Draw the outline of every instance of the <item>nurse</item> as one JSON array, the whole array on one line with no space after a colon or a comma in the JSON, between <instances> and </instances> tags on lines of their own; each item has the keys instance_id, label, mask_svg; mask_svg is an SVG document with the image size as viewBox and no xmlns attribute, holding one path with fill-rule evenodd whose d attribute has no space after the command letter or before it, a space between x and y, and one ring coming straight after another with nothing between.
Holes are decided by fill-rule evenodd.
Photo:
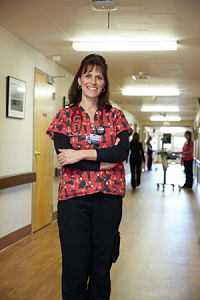
<instances>
[{"instance_id":1,"label":"nurse","mask_svg":"<svg viewBox=\"0 0 200 300\"><path fill-rule=\"evenodd\" d=\"M129 136L131 129L123 113L119 110L112 107L109 101L109 86L106 61L101 55L91 54L84 58L75 76L69 91L69 106L65 109L60 110L52 121L47 131L47 135L53 140L61 168L60 184L58 194L58 220L59 232L62 254L62 296L64 300L91 300L110 299L110 271L112 263L116 261L119 253L119 229L122 213L122 199L125 193L125 175L123 161L127 159L129 151Z\"/></svg>"},{"instance_id":2,"label":"nurse","mask_svg":"<svg viewBox=\"0 0 200 300\"><path fill-rule=\"evenodd\" d=\"M186 140L184 144L182 149L182 153L183 157L182 156L182 161L184 165L185 177L185 183L182 187L182 188L191 189L193 184L193 146L192 135L191 131L186 131L184 135Z\"/></svg>"}]
</instances>

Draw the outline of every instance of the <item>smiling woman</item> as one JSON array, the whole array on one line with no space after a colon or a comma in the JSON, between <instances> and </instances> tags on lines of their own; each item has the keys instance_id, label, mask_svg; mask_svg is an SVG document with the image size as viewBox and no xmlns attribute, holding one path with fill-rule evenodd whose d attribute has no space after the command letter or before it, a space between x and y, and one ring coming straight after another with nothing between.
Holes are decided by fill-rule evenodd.
<instances>
[{"instance_id":1,"label":"smiling woman","mask_svg":"<svg viewBox=\"0 0 200 300\"><path fill-rule=\"evenodd\" d=\"M109 101L109 84L107 76L107 65L103 57L92 53L83 60L75 76L69 92L69 107L59 111L48 128L47 133L54 143L61 169L61 176L58 199L58 221L63 262L62 279L62 291L63 299L71 300L92 299L101 299L108 300L110 296L110 270L112 263L116 261L119 253L119 234L118 230L122 213L122 198L125 193L125 175L123 161L127 159L129 151L129 144L128 135L132 131L123 113L117 109L112 107Z\"/></svg>"}]
</instances>

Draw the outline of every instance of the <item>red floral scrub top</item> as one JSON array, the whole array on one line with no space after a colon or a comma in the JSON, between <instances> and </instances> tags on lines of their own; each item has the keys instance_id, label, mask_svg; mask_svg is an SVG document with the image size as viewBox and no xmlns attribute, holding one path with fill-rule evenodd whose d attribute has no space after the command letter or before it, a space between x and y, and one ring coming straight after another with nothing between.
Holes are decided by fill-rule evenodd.
<instances>
[{"instance_id":1,"label":"red floral scrub top","mask_svg":"<svg viewBox=\"0 0 200 300\"><path fill-rule=\"evenodd\" d=\"M69 106L68 108L60 110L52 121L47 131L47 134L53 141L54 137L54 132L62 133L70 138L70 142L74 150L91 149L97 149L109 147L114 145L116 140L117 134L125 130L132 130L127 121L122 111L112 107L109 111L97 109L94 119L96 124L96 128L101 125L101 121L103 118L103 125L105 129L105 133L101 135L101 139L97 144L93 144L87 141L87 137L92 133L91 119L84 109L80 105L80 111L73 115L74 110L74 106ZM121 196L123 197L125 193L125 175L123 163L121 161L115 168L107 170L92 171L86 170L84 171L77 169L61 167L61 175L58 196L58 200L64 200L75 197L85 195L101 192ZM76 135L72 135L73 132Z\"/></svg>"}]
</instances>

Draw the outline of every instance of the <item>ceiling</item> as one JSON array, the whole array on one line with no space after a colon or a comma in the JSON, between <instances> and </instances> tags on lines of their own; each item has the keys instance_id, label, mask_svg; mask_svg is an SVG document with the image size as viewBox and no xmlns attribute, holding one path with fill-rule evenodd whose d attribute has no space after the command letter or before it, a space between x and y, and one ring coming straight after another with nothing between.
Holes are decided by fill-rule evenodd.
<instances>
[{"instance_id":1,"label":"ceiling","mask_svg":"<svg viewBox=\"0 0 200 300\"><path fill-rule=\"evenodd\" d=\"M106 58L108 65L112 100L131 113L141 122L147 121L152 113L140 111L142 104L153 104L160 105L177 104L180 108L180 115L183 121L193 121L198 109L198 97L200 97L200 36L199 32L200 26L200 0L115 0L118 9L110 13L110 25L108 30L108 17L107 12L97 12L91 9L88 0L0 0L0 25L16 35L21 39L47 56L60 55L62 60L57 63L74 75L80 62L90 52L76 52L72 47L72 41L107 39L155 39L178 40L178 50L163 52L97 52ZM175 85L180 91L180 95L176 97L156 97L122 96L122 88L137 84L159 85ZM139 72L150 75L152 79L135 81L130 76Z\"/></svg>"}]
</instances>

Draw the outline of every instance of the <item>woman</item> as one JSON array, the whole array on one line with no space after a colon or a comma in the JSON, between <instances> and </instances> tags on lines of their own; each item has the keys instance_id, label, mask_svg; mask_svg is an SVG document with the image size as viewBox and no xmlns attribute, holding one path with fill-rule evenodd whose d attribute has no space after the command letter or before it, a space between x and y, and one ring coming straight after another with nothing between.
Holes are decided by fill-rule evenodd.
<instances>
[{"instance_id":1,"label":"woman","mask_svg":"<svg viewBox=\"0 0 200 300\"><path fill-rule=\"evenodd\" d=\"M146 144L147 146L147 166L148 170L151 170L152 168L152 159L153 161L152 157L152 153L153 153L151 142L152 138L150 135L149 137Z\"/></svg>"},{"instance_id":2,"label":"woman","mask_svg":"<svg viewBox=\"0 0 200 300\"><path fill-rule=\"evenodd\" d=\"M186 131L184 135L186 139L186 141L183 146L182 151L182 156L183 154L182 160L184 165L184 169L186 177L185 184L181 187L184 188L192 188L193 182L193 142L191 138L191 133L190 131Z\"/></svg>"},{"instance_id":3,"label":"woman","mask_svg":"<svg viewBox=\"0 0 200 300\"><path fill-rule=\"evenodd\" d=\"M133 138L131 142L130 143L130 148L131 152L130 157L131 178L131 182L133 189L140 185L141 171L142 161L145 162L144 152L143 149L142 144L143 143L139 142L139 135L136 131L133 135ZM136 176L136 181L135 179Z\"/></svg>"},{"instance_id":4,"label":"woman","mask_svg":"<svg viewBox=\"0 0 200 300\"><path fill-rule=\"evenodd\" d=\"M62 254L62 295L64 300L97 300L110 298L110 270L112 262L116 261L119 249L119 234L118 230L121 219L122 209L122 198L125 192L125 175L122 161L126 160L129 152L129 143L128 136L131 129L123 113L117 109L112 107L109 101L109 84L107 74L107 65L103 57L92 53L84 58L76 74L69 91L69 107L59 111L47 130L47 134L53 139L61 169L61 176L58 197L58 223Z\"/></svg>"}]
</instances>

